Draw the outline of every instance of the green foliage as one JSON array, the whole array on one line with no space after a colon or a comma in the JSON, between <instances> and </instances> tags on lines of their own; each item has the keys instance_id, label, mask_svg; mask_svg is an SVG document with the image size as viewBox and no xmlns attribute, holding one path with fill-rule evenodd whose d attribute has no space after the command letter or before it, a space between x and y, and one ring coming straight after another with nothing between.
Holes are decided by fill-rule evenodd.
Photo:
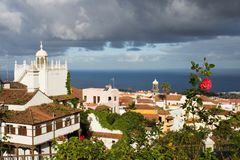
<instances>
[{"instance_id":1,"label":"green foliage","mask_svg":"<svg viewBox=\"0 0 240 160\"><path fill-rule=\"evenodd\" d=\"M97 106L95 110L99 112L104 111L110 112L109 111L109 106L103 105L99 106Z\"/></svg>"},{"instance_id":2,"label":"green foliage","mask_svg":"<svg viewBox=\"0 0 240 160\"><path fill-rule=\"evenodd\" d=\"M208 148L207 149L206 148L204 152L199 159L200 160L217 160L217 158L211 150L212 149Z\"/></svg>"},{"instance_id":3,"label":"green foliage","mask_svg":"<svg viewBox=\"0 0 240 160\"><path fill-rule=\"evenodd\" d=\"M170 132L163 137L161 138L159 143L161 143L164 145L168 145L172 146L174 155L178 158L181 159L194 159L200 156L199 155L199 154L202 148L202 140L206 138L206 137L209 132L207 129L204 129L202 128L198 130L196 130L192 127L184 125L183 129L182 129L176 132Z\"/></svg>"},{"instance_id":4,"label":"green foliage","mask_svg":"<svg viewBox=\"0 0 240 160\"><path fill-rule=\"evenodd\" d=\"M107 122L111 125L116 121L117 118L118 120L119 116L117 113L111 113L113 114L108 114L106 118Z\"/></svg>"},{"instance_id":5,"label":"green foliage","mask_svg":"<svg viewBox=\"0 0 240 160\"><path fill-rule=\"evenodd\" d=\"M77 98L73 98L75 99L71 99L71 103L73 104L74 108L76 108L78 103L79 103L79 99Z\"/></svg>"},{"instance_id":6,"label":"green foliage","mask_svg":"<svg viewBox=\"0 0 240 160\"><path fill-rule=\"evenodd\" d=\"M90 124L88 120L88 113L90 112L86 112L82 111L80 113L80 125L82 130L82 134L86 137L88 136L88 133Z\"/></svg>"},{"instance_id":7,"label":"green foliage","mask_svg":"<svg viewBox=\"0 0 240 160\"><path fill-rule=\"evenodd\" d=\"M135 109L135 102L133 102L127 106L126 111L129 111Z\"/></svg>"},{"instance_id":8,"label":"green foliage","mask_svg":"<svg viewBox=\"0 0 240 160\"><path fill-rule=\"evenodd\" d=\"M80 140L76 137L72 137L67 141L61 144L59 144L55 143L55 147L57 151L57 152L54 157L55 158L58 160L79 160L77 159L85 160L83 159L93 160L98 159L96 160L105 159L105 151L106 149L102 141L99 141L95 139L90 140L84 139L86 140Z\"/></svg>"},{"instance_id":9,"label":"green foliage","mask_svg":"<svg viewBox=\"0 0 240 160\"><path fill-rule=\"evenodd\" d=\"M126 140L122 140L117 143L118 144L113 145L112 149L108 152L107 157L107 159L112 160L117 160L115 159L124 160L131 160L135 158L135 150Z\"/></svg>"},{"instance_id":10,"label":"green foliage","mask_svg":"<svg viewBox=\"0 0 240 160\"><path fill-rule=\"evenodd\" d=\"M222 150L227 150L227 155L223 152L220 150L221 155L220 153L222 159L226 158L231 159L239 159L240 155L240 134L239 130L236 129L239 128L240 128L240 113L236 113L232 115L231 115L229 119L220 121L218 126L215 127L217 128L213 130L213 136L215 137L216 141L216 146L217 146L224 149Z\"/></svg>"},{"instance_id":11,"label":"green foliage","mask_svg":"<svg viewBox=\"0 0 240 160\"><path fill-rule=\"evenodd\" d=\"M69 71L68 70L66 82L67 94L70 95L71 93L71 76Z\"/></svg>"},{"instance_id":12,"label":"green foliage","mask_svg":"<svg viewBox=\"0 0 240 160\"><path fill-rule=\"evenodd\" d=\"M171 85L167 82L163 82L161 85L161 88L165 94L169 94L171 89Z\"/></svg>"}]
</instances>

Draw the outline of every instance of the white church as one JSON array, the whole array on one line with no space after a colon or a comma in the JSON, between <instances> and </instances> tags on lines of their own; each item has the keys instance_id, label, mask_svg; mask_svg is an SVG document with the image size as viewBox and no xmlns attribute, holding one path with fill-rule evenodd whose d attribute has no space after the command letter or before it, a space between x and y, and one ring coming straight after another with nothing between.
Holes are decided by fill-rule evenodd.
<instances>
[{"instance_id":1,"label":"white church","mask_svg":"<svg viewBox=\"0 0 240 160\"><path fill-rule=\"evenodd\" d=\"M21 83L27 86L28 92L33 92L38 89L44 93L48 96L66 95L67 93L67 89L65 84L66 82L68 69L66 60L65 64L61 64L60 60L53 62L55 61L51 60L50 64L48 58L48 54L43 48L42 41L40 45L40 51L39 49L36 53L36 59L29 64L28 65L24 59L23 64L17 64L17 61L15 61L14 72L14 81L17 82Z\"/></svg>"}]
</instances>

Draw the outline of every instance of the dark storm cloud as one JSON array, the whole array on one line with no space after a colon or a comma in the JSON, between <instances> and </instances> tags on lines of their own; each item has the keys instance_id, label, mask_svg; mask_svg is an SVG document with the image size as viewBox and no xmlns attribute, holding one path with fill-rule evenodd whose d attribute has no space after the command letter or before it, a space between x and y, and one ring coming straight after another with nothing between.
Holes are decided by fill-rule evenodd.
<instances>
[{"instance_id":1,"label":"dark storm cloud","mask_svg":"<svg viewBox=\"0 0 240 160\"><path fill-rule=\"evenodd\" d=\"M140 51L142 49L138 48L134 48L136 47L132 48L128 48L127 51Z\"/></svg>"},{"instance_id":2,"label":"dark storm cloud","mask_svg":"<svg viewBox=\"0 0 240 160\"><path fill-rule=\"evenodd\" d=\"M18 0L14 1L4 0L0 2L0 55L29 55L36 51L39 47L39 40L44 40L44 46L48 51L59 55L69 47L82 47L88 50L103 50L107 43L110 42L110 47L117 48L123 48L127 46L132 46L133 48L155 43L165 43L194 41L204 39L213 39L217 36L222 35L227 35L231 36L240 34L240 1L236 0L201 0L197 1L187 0L149 0L145 1L133 0L72 0L43 0L39 1L27 0L22 1Z\"/></svg>"}]
</instances>

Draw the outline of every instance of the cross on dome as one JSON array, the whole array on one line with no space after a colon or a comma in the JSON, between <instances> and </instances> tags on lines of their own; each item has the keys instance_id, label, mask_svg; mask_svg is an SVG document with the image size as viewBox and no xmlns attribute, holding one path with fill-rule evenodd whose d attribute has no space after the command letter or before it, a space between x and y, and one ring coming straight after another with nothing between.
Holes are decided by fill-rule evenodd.
<instances>
[{"instance_id":1,"label":"cross on dome","mask_svg":"<svg viewBox=\"0 0 240 160\"><path fill-rule=\"evenodd\" d=\"M40 42L40 50L37 51L36 56L37 57L47 57L48 55L46 51L44 50L43 49L43 44L41 40Z\"/></svg>"},{"instance_id":2,"label":"cross on dome","mask_svg":"<svg viewBox=\"0 0 240 160\"><path fill-rule=\"evenodd\" d=\"M41 51L43 49L43 45L41 40L40 42L40 47Z\"/></svg>"}]
</instances>

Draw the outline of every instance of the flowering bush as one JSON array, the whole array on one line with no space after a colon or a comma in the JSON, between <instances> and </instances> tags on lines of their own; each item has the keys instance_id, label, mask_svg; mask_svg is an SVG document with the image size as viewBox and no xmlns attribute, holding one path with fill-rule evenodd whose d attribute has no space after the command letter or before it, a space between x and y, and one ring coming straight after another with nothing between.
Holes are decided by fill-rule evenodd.
<instances>
[{"instance_id":1,"label":"flowering bush","mask_svg":"<svg viewBox=\"0 0 240 160\"><path fill-rule=\"evenodd\" d=\"M195 118L202 122L206 122L204 124L211 125L218 120L206 110L204 109L202 99L198 96L204 92L202 91L210 91L212 87L212 82L209 78L212 74L211 69L215 67L215 65L213 64L209 64L206 59L207 58L204 58L204 62L202 66L192 61L191 63L192 65L191 69L195 72L191 73L189 82L192 86L191 88L186 91L186 96L187 98L185 102L182 106L182 107L185 111L185 115L188 119L190 114L191 115L193 119L194 128L195 126Z\"/></svg>"},{"instance_id":2,"label":"flowering bush","mask_svg":"<svg viewBox=\"0 0 240 160\"><path fill-rule=\"evenodd\" d=\"M79 139L82 140L86 139L85 138L84 134L83 136L82 134Z\"/></svg>"},{"instance_id":3,"label":"flowering bush","mask_svg":"<svg viewBox=\"0 0 240 160\"><path fill-rule=\"evenodd\" d=\"M200 86L199 84L200 89L210 91L212 88L212 81L208 78L204 78L200 84Z\"/></svg>"}]
</instances>

